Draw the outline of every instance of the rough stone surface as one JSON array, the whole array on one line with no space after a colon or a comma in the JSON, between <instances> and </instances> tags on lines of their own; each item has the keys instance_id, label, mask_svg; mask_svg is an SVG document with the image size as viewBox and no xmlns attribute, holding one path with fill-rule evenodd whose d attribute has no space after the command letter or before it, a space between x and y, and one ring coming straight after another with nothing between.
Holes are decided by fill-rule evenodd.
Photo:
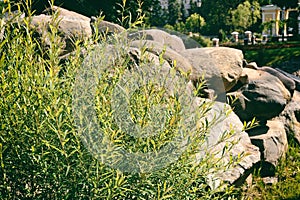
<instances>
[{"instance_id":1,"label":"rough stone surface","mask_svg":"<svg viewBox=\"0 0 300 200\"><path fill-rule=\"evenodd\" d=\"M296 84L294 80L287 76L283 73L282 72L267 66L265 66L258 69L264 71L265 71L277 77L289 91L291 95L293 94L296 87Z\"/></svg>"},{"instance_id":2,"label":"rough stone surface","mask_svg":"<svg viewBox=\"0 0 300 200\"><path fill-rule=\"evenodd\" d=\"M205 73L205 77L209 80L213 80L210 82L216 83L215 79L219 79L220 77L223 82L223 86L218 84L213 88L217 91L219 87L228 91L236 84L239 78L242 73L243 57L242 51L236 49L224 47L205 47L207 48L188 49L182 52L181 52L183 56L187 58L193 65L193 70L192 74L194 79L198 79L202 77L203 73Z\"/></svg>"},{"instance_id":3,"label":"rough stone surface","mask_svg":"<svg viewBox=\"0 0 300 200\"><path fill-rule=\"evenodd\" d=\"M45 46L50 45L50 39L48 35L49 28L50 30L49 24L51 20L51 16L46 15L44 14L40 14L42 15L34 16L33 16L31 20L31 24L35 30L38 35L39 39L41 42L41 44Z\"/></svg>"},{"instance_id":4,"label":"rough stone surface","mask_svg":"<svg viewBox=\"0 0 300 200\"><path fill-rule=\"evenodd\" d=\"M279 117L279 119L283 122L285 126L286 132L296 139L296 140L300 145L300 93L299 91L295 91L292 99L291 102L288 103L284 110Z\"/></svg>"},{"instance_id":5,"label":"rough stone surface","mask_svg":"<svg viewBox=\"0 0 300 200\"><path fill-rule=\"evenodd\" d=\"M77 20L90 21L89 17L87 17L78 13L71 11L68 10L57 6L52 6L51 8L47 8L44 12L44 13L48 13L46 14L51 15L51 11L58 12L58 13L60 17L65 17L69 19L70 20Z\"/></svg>"},{"instance_id":6,"label":"rough stone surface","mask_svg":"<svg viewBox=\"0 0 300 200\"><path fill-rule=\"evenodd\" d=\"M67 37L75 37L73 36L79 37L86 36L90 37L92 34L92 30L90 24L90 18L72 11L70 11L66 9L55 6L54 7L53 5L52 10L58 13L59 17L58 22L59 20L59 24L58 27L60 31L64 33Z\"/></svg>"},{"instance_id":7,"label":"rough stone surface","mask_svg":"<svg viewBox=\"0 0 300 200\"><path fill-rule=\"evenodd\" d=\"M300 77L289 73L278 68L275 69L277 70L284 74L295 82L295 90L296 90L300 91Z\"/></svg>"},{"instance_id":8,"label":"rough stone surface","mask_svg":"<svg viewBox=\"0 0 300 200\"><path fill-rule=\"evenodd\" d=\"M124 28L121 26L117 24L113 23L103 20L97 25L99 31L102 32L112 34L116 34L120 33L125 32L125 28Z\"/></svg>"},{"instance_id":9,"label":"rough stone surface","mask_svg":"<svg viewBox=\"0 0 300 200\"><path fill-rule=\"evenodd\" d=\"M192 66L188 60L178 53L170 48L167 47L157 42L148 40L135 40L137 41L132 41L129 46L135 47L139 49L145 48L145 50L159 56L160 55L173 67L174 67L179 71L187 74L191 72L192 70Z\"/></svg>"},{"instance_id":10,"label":"rough stone surface","mask_svg":"<svg viewBox=\"0 0 300 200\"><path fill-rule=\"evenodd\" d=\"M150 52L143 52L143 56L142 53L139 48L129 48L129 54L135 65L135 66L139 66L141 61L144 62L149 63L149 67L150 65L154 67L155 67L160 70L164 74L168 74L171 68L170 64L166 61L164 60L160 60L159 56L156 55Z\"/></svg>"},{"instance_id":11,"label":"rough stone surface","mask_svg":"<svg viewBox=\"0 0 300 200\"><path fill-rule=\"evenodd\" d=\"M282 62L281 62L274 66L272 67L278 68L291 74L298 75L296 76L300 77L300 56L298 56L293 58L292 58L289 60Z\"/></svg>"},{"instance_id":12,"label":"rough stone surface","mask_svg":"<svg viewBox=\"0 0 300 200\"><path fill-rule=\"evenodd\" d=\"M258 69L258 66L256 62L252 62L248 63L243 67L253 69Z\"/></svg>"},{"instance_id":13,"label":"rough stone surface","mask_svg":"<svg viewBox=\"0 0 300 200\"><path fill-rule=\"evenodd\" d=\"M215 187L219 183L223 181L238 185L242 184L247 178L251 172L253 166L260 161L260 154L259 150L256 146L252 145L249 137L247 133L243 131L243 124L235 114L231 111L225 118L224 110L230 110L228 105L219 102L215 102L213 108L208 115L208 121L212 120L215 114L218 116L221 112L224 118L221 117L219 121L214 125L210 131L207 139L207 143L203 144L200 148L204 151L199 153L196 157L199 161L204 152L209 153L209 155L215 155L210 158L221 159L218 161L229 167L227 169L216 172L211 175L212 183ZM238 162L229 163L236 158ZM228 147L224 154L223 152L224 148ZM226 132L227 131L233 131L231 132Z\"/></svg>"},{"instance_id":14,"label":"rough stone surface","mask_svg":"<svg viewBox=\"0 0 300 200\"><path fill-rule=\"evenodd\" d=\"M61 43L63 51L62 54L66 54L74 50L73 42L77 39L86 39L92 35L92 30L90 24L90 20L89 18L74 12L61 8L53 6L53 10L58 12L58 19L54 20L58 25L58 33L61 39L59 42ZM48 46L50 38L48 33L51 29L50 30L50 25L53 21L52 16L43 14L35 16L32 17L31 24L35 29L41 41L44 46Z\"/></svg>"},{"instance_id":15,"label":"rough stone surface","mask_svg":"<svg viewBox=\"0 0 300 200\"><path fill-rule=\"evenodd\" d=\"M181 52L181 51L185 50L185 46L182 40L182 39L175 35L172 35L164 31L156 29L152 29L148 30L144 30L133 33L129 35L129 38L135 40L151 40L167 46L173 50L177 52Z\"/></svg>"},{"instance_id":16,"label":"rough stone surface","mask_svg":"<svg viewBox=\"0 0 300 200\"><path fill-rule=\"evenodd\" d=\"M233 105L235 113L239 116L242 121L249 121L256 117L260 121L265 121L273 118L277 116L282 112L286 105L289 100L290 102L291 94L285 87L281 81L276 77L272 75L267 72L259 70L255 70L247 68L243 68L244 72L248 75L248 83L240 88L237 92L229 93L228 96L235 98L237 98Z\"/></svg>"},{"instance_id":17,"label":"rough stone surface","mask_svg":"<svg viewBox=\"0 0 300 200\"><path fill-rule=\"evenodd\" d=\"M278 178L276 177L264 177L263 179L262 177L262 181L267 185L271 185L279 183L278 182Z\"/></svg>"},{"instance_id":18,"label":"rough stone surface","mask_svg":"<svg viewBox=\"0 0 300 200\"><path fill-rule=\"evenodd\" d=\"M190 77L195 87L197 87L198 83L204 81L202 80L206 81L206 87L213 92L216 96L221 97L221 101L225 102L223 97L225 93L225 89L221 74L214 59L213 59L208 55L204 53L203 54L202 48L197 48L199 49L188 49L184 51L181 53L191 64L192 68L191 72Z\"/></svg>"},{"instance_id":19,"label":"rough stone surface","mask_svg":"<svg viewBox=\"0 0 300 200\"><path fill-rule=\"evenodd\" d=\"M261 159L264 163L265 162L272 164L275 168L277 166L280 158L284 157L288 147L288 143L285 128L283 122L282 122L278 119L274 119L272 120L268 120L266 125L261 125L252 129L248 131L251 141L254 145L258 146L261 152Z\"/></svg>"},{"instance_id":20,"label":"rough stone surface","mask_svg":"<svg viewBox=\"0 0 300 200\"><path fill-rule=\"evenodd\" d=\"M4 28L5 24L5 20L4 19L0 19L0 41L2 41L4 37L5 27Z\"/></svg>"}]
</instances>

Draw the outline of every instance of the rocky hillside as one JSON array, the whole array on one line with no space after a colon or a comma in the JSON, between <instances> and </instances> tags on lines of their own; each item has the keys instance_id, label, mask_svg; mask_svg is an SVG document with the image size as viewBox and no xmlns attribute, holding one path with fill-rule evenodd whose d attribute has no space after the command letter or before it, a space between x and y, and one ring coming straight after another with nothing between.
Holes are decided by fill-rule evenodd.
<instances>
[{"instance_id":1,"label":"rocky hillside","mask_svg":"<svg viewBox=\"0 0 300 200\"><path fill-rule=\"evenodd\" d=\"M286 66L294 65L298 67L298 61L286 63L278 70L271 67L264 67L258 66L254 63L247 63L242 52L238 49L223 47L212 47L187 49L185 44L181 38L161 30L140 30L132 33L117 25L106 21L99 22L97 18L91 18L54 6L51 11L59 11L59 31L61 37L59 43L62 49L61 54L61 59L68 59L68 54L74 50L74 38L91 38L96 29L108 35L119 34L125 34L130 41L129 53L135 66L138 66L141 52L145 51L155 60L159 63L163 60L167 69L175 67L179 75L185 73L189 74L187 84L192 90L199 84L205 73L206 85L204 89L194 101L199 104L203 101L210 101L217 97L213 111L220 111L225 108L233 111L226 118L219 122L210 132L205 146L199 146L206 152L216 153L216 157L220 157L220 162L229 162L232 157L241 157L240 161L225 171L211 174L212 187L222 181L227 181L233 184L239 185L245 181L251 179L251 174L257 166L262 166L262 176L268 177L274 175L279 159L285 155L288 146L287 135L290 134L300 142L300 79L286 71ZM43 14L32 17L31 26L36 32L36 38L40 41L42 48L49 48L47 41L49 40L47 32L51 29L50 23L53 18L49 10ZM251 122L254 117L259 122L255 128L244 130L244 122ZM219 142L223 132L230 129L234 129L234 134L224 141ZM235 144L225 155L219 153L228 143ZM196 157L195 162L204 155L200 153ZM211 115L208 114L208 120L212 120Z\"/></svg>"}]
</instances>

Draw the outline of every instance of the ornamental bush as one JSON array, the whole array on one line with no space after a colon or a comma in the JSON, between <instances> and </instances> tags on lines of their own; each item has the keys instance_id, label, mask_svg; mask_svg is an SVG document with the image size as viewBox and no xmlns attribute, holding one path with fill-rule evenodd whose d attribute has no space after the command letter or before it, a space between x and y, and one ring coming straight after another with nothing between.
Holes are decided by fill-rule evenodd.
<instances>
[{"instance_id":1,"label":"ornamental bush","mask_svg":"<svg viewBox=\"0 0 300 200\"><path fill-rule=\"evenodd\" d=\"M29 24L30 16L17 20L21 13L16 14L8 13L14 17L3 25L4 35L0 42L0 175L0 199L202 199L216 199L234 197L235 191L229 187L220 194L217 189L212 189L208 186L207 175L215 170L219 170L214 159L210 156L204 157L199 164L195 165L193 156L196 151L195 145L204 141L205 131L213 124L208 124L194 138L190 138L191 146L174 162L165 167L152 172L135 173L123 172L106 165L91 153L83 141L80 132L74 122L72 94L77 73L84 60L82 49L89 54L94 48L88 45L91 41L74 41L75 51L63 62L60 56L62 47L58 41L56 22L54 17L49 30L49 48L43 49L39 42L34 38L34 32ZM104 115L111 114L105 109L112 109L105 106L103 91L109 90L110 85L106 82L119 78L116 74L111 77L99 82L98 95L95 99L95 108L98 114L100 127L105 127L111 140L119 145L126 145L131 144L132 151L154 150L167 142L167 138L161 140L159 136L166 137L173 130L171 126L153 140L134 141L125 133L116 132L113 122L107 121ZM147 106L137 108L138 115L143 116L148 105L143 96L138 94L132 103L144 102ZM116 44L121 40L113 37L93 38L102 45L110 38L110 44ZM129 57L125 55L115 64L130 65ZM200 108L203 112L209 108L210 104L203 104ZM108 58L104 54L100 54L98 60L104 60ZM170 121L176 125L176 118ZM174 117L177 110L172 110ZM6 12L10 12L7 8Z\"/></svg>"}]
</instances>

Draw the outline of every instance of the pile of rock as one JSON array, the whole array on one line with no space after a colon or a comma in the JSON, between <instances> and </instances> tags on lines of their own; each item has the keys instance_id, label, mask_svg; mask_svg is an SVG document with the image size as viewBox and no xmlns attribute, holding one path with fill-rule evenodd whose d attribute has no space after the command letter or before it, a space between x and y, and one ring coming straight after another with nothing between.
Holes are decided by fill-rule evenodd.
<instances>
[{"instance_id":1,"label":"pile of rock","mask_svg":"<svg viewBox=\"0 0 300 200\"><path fill-rule=\"evenodd\" d=\"M244 59L242 51L236 49L224 47L212 47L187 49L183 41L178 37L161 30L143 30L133 33L128 33L128 37L131 41L131 54L135 55L141 44L146 47L146 51L158 60L162 54L167 66L175 66L180 73L189 73L190 82L196 86L204 74L207 82L206 97L211 99L216 94L219 107L232 107L233 112L217 126L220 130L209 136L206 150L213 152L221 150L226 146L226 142L234 142L237 144L225 155L217 155L225 162L229 162L229 157L243 155L239 164L234 165L225 172L215 176L214 180L223 180L237 185L245 181L256 165L263 164L263 175L272 176L280 158L284 156L288 148L287 135L290 134L300 142L300 101L299 78L269 67L259 67L254 63L248 64ZM87 39L91 37L96 27L101 31L111 34L117 34L125 31L124 27L105 21L97 22L96 18L91 19L74 12L54 6L50 12L32 17L31 24L42 44L47 47L49 39L48 31L52 28L50 24L54 19L58 24L58 31L61 37L62 56L74 50L73 39ZM231 128L235 129L235 133L228 141L217 143L223 132ZM254 117L260 122L257 127L245 131L242 122L252 121ZM47 13L58 12L58 20Z\"/></svg>"}]
</instances>

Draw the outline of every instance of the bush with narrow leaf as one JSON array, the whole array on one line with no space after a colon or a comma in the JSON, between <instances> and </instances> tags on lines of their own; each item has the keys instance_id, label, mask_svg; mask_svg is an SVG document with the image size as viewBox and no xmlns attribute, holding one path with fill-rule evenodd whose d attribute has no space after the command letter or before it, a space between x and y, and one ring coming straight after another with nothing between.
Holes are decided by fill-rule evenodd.
<instances>
[{"instance_id":1,"label":"bush with narrow leaf","mask_svg":"<svg viewBox=\"0 0 300 200\"><path fill-rule=\"evenodd\" d=\"M72 95L76 75L83 61L82 48L87 52L92 51L91 41L74 41L75 51L66 59L62 60L59 56L62 49L58 40L56 22L54 17L49 30L49 48L44 49L36 39L30 26L30 17L26 17L20 20L16 20L21 13L13 16L4 26L5 30L3 38L0 42L0 171L0 199L214 199L234 197L234 190L229 188L221 193L209 188L206 178L208 173L218 169L214 159L205 156L199 164L195 165L193 156L197 150L196 145L204 141L205 131L212 125L205 127L192 138L190 147L176 161L164 168L148 173L126 173L109 167L95 158L83 142L75 125L72 107L73 102ZM103 92L111 90L108 79L103 79L99 83L95 106L99 119L99 124L105 126L106 134L111 135L111 140L119 145L126 146L133 151L153 151L168 142L168 137L174 137L176 127L172 126L150 141L147 139L135 140L121 131L114 135L117 129L109 119L109 114L114 113L110 106L106 106L104 99ZM142 94L136 94L133 104L137 105L141 104L145 107L133 107L132 115L140 121L148 105ZM125 56L115 64L128 65L130 60ZM89 40L105 43L105 38L95 36ZM203 104L201 108L204 114L209 105ZM170 108L174 115L178 112L175 108ZM158 99L154 98L152 102L157 103ZM117 75L109 80L118 79ZM119 39L112 39L116 44ZM107 59L100 55L100 59ZM148 89L150 93L156 92ZM171 120L176 118L169 116Z\"/></svg>"}]
</instances>

